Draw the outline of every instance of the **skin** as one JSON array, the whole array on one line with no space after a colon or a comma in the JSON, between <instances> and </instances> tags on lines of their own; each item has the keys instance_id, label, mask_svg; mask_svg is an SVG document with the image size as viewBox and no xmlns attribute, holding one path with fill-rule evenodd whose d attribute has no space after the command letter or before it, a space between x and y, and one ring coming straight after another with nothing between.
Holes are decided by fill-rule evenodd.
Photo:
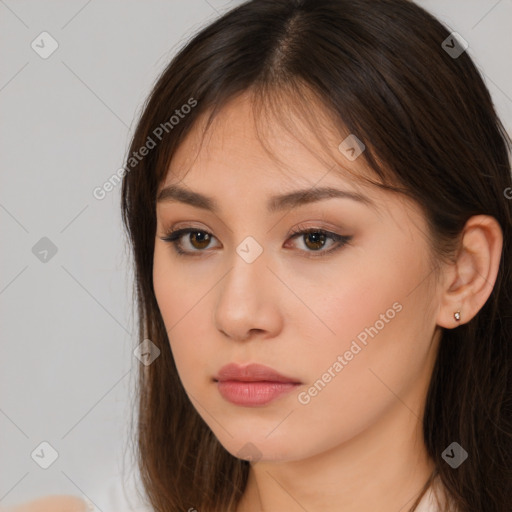
<instances>
[{"instance_id":1,"label":"skin","mask_svg":"<svg viewBox=\"0 0 512 512\"><path fill-rule=\"evenodd\" d=\"M86 503L78 497L67 495L62 495L60 496L55 495L44 497L22 504L12 507L8 507L4 512L86 512L89 510Z\"/></svg>"},{"instance_id":2,"label":"skin","mask_svg":"<svg viewBox=\"0 0 512 512\"><path fill-rule=\"evenodd\" d=\"M434 468L422 442L422 413L442 328L454 328L472 318L487 300L497 275L502 243L500 226L491 217L477 216L468 220L457 259L450 263L432 260L426 221L418 206L396 194L360 183L340 167L368 175L362 159L350 161L340 154L326 166L325 153L311 133L306 146L275 123L264 137L274 153L294 172L287 172L265 151L252 123L251 97L246 93L226 106L215 121L206 142L202 142L198 123L176 151L163 186L179 183L182 187L214 197L220 208L218 214L177 201L158 202L153 275L156 298L163 317L180 378L191 401L223 446L234 456L249 442L258 449L238 512L316 510L354 512L397 512L412 504ZM299 388L262 407L243 407L231 404L220 395L212 378L224 364L262 363L302 382ZM374 204L370 205L345 198L332 198L271 214L264 206L271 195L326 185L366 195ZM304 406L297 396L314 385L365 328L373 325L397 302L402 309ZM353 237L347 245L321 258L314 255L328 250L336 243L326 238L325 245L308 243L307 235L290 239L289 230L300 225L303 229L318 228ZM213 234L209 246L186 234L181 237L183 250L195 253L191 257L177 254L172 244L161 239L169 228L192 227ZM249 235L263 247L263 253L250 265L236 253L236 247ZM335 149L342 140L335 130L325 126L321 136ZM452 314L460 309L462 319L458 323Z\"/></svg>"}]
</instances>

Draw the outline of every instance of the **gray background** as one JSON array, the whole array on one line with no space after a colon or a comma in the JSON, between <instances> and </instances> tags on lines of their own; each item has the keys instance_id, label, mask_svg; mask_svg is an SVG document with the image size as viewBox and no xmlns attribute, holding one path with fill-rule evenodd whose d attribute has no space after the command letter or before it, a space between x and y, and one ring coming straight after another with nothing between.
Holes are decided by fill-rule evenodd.
<instances>
[{"instance_id":1,"label":"gray background","mask_svg":"<svg viewBox=\"0 0 512 512\"><path fill-rule=\"evenodd\" d=\"M131 304L131 261L125 246L119 210L119 185L101 201L91 193L121 167L136 117L154 81L175 52L195 31L218 16L226 8L242 3L210 0L127 1L113 0L48 1L0 0L0 148L1 162L0 215L1 243L0 304L1 340L0 375L0 505L7 506L47 494L74 494L88 497L107 512L104 490L107 483L122 478L120 472L130 473L133 462L127 443L137 365L141 364L132 351L141 340L135 339L135 320ZM467 39L470 53L484 76L506 128L512 133L512 71L510 63L512 44L512 0L427 0L418 2ZM58 459L47 469L42 469L30 455L45 440L58 452ZM30 45L45 30L60 44L48 59L41 58ZM43 263L32 249L46 236L58 250ZM36 450L40 461L51 453L44 448Z\"/></svg>"}]
</instances>

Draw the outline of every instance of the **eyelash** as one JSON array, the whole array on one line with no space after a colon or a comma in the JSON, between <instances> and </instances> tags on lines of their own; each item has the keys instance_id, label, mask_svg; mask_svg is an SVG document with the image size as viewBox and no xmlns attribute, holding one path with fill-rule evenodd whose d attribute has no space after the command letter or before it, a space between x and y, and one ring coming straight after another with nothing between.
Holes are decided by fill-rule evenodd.
<instances>
[{"instance_id":1,"label":"eyelash","mask_svg":"<svg viewBox=\"0 0 512 512\"><path fill-rule=\"evenodd\" d=\"M346 236L324 230L317 228L308 228L304 229L299 226L291 232L289 238L292 239L297 238L301 235L306 235L312 233L316 233L324 235L336 243L329 249L323 252L320 248L318 251L303 251L310 254L306 257L314 258L323 257L336 251L348 244L351 240L353 236ZM195 256L206 251L206 249L202 250L187 251L183 250L181 245L180 240L185 234L189 234L195 232L205 233L215 238L210 232L195 228L180 228L180 229L168 231L164 237L160 237L162 241L172 244L177 254L181 256Z\"/></svg>"}]
</instances>

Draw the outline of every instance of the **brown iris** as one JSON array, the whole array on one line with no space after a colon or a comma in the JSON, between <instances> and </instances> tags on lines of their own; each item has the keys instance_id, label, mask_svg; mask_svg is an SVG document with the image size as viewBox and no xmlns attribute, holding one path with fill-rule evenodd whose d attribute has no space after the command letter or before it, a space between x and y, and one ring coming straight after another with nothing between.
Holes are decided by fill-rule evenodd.
<instances>
[{"instance_id":1,"label":"brown iris","mask_svg":"<svg viewBox=\"0 0 512 512\"><path fill-rule=\"evenodd\" d=\"M197 249L203 249L207 247L209 245L210 241L210 236L208 233L200 231L196 231L198 232L190 232L189 234L192 245ZM194 245L194 241L195 242L199 245L198 246Z\"/></svg>"},{"instance_id":2,"label":"brown iris","mask_svg":"<svg viewBox=\"0 0 512 512\"><path fill-rule=\"evenodd\" d=\"M324 233L314 232L310 232L312 233L308 233L305 235L306 246L311 249L315 249L316 250L322 248L325 242L326 236ZM312 246L310 246L308 242L311 242Z\"/></svg>"}]
</instances>

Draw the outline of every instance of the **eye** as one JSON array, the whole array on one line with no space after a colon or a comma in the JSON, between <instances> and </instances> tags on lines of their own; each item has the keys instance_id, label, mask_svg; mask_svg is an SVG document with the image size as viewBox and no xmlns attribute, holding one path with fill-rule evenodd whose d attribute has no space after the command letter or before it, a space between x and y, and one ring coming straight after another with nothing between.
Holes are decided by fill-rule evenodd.
<instances>
[{"instance_id":1,"label":"eye","mask_svg":"<svg viewBox=\"0 0 512 512\"><path fill-rule=\"evenodd\" d=\"M341 235L321 229L313 228L303 229L299 226L289 234L289 240L295 239L301 237L304 243L305 249L301 249L301 252L317 254L308 254L308 257L317 257L332 253L347 244L353 237ZM162 241L172 243L178 255L194 256L204 252L209 246L211 242L215 237L207 231L195 228L183 228L178 230L170 231L161 239ZM331 248L327 250L321 250L325 247L328 240L332 243L326 246ZM188 244L190 247L183 247ZM185 240L186 244L181 240Z\"/></svg>"},{"instance_id":2,"label":"eye","mask_svg":"<svg viewBox=\"0 0 512 512\"><path fill-rule=\"evenodd\" d=\"M162 240L173 244L175 249L178 254L187 255L194 252L204 252L203 249L207 248L213 238L215 238L212 234L206 231L195 228L184 228L168 232L165 237L161 237ZM192 250L183 248L182 237L192 246ZM187 239L184 235L188 235Z\"/></svg>"},{"instance_id":3,"label":"eye","mask_svg":"<svg viewBox=\"0 0 512 512\"><path fill-rule=\"evenodd\" d=\"M298 238L303 241L304 245L308 250L305 251L308 257L322 257L335 251L341 248L350 242L352 236L341 235L318 228L308 228L304 229L302 226L298 226L291 233L290 239ZM325 247L328 240L330 240L332 244L326 246L331 248L327 250L321 250Z\"/></svg>"}]
</instances>

